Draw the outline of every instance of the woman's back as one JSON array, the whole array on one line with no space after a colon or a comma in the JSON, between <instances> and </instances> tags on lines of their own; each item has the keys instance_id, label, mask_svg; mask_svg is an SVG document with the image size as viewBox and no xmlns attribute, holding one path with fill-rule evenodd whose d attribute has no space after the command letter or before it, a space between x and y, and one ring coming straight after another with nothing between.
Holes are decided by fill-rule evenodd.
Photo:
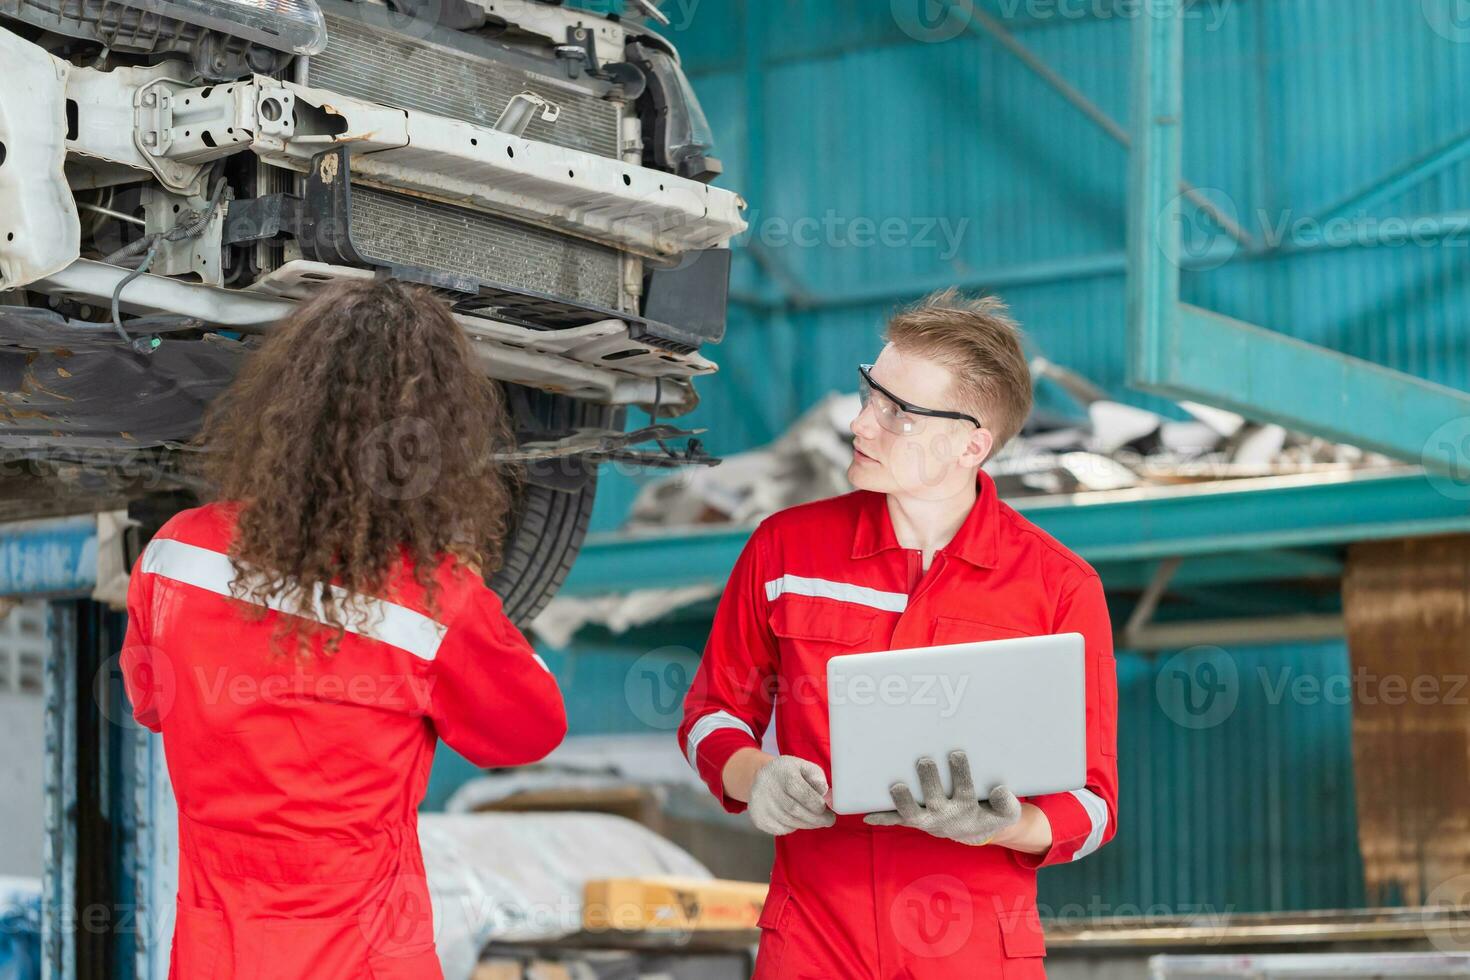
<instances>
[{"instance_id":1,"label":"woman's back","mask_svg":"<svg viewBox=\"0 0 1470 980\"><path fill-rule=\"evenodd\" d=\"M130 577L123 674L138 722L160 732L180 814L180 877L172 975L189 979L439 977L415 819L439 737L479 766L524 764L540 758L562 740L567 720L555 681L482 581L480 569L494 570L514 505L516 474L496 462L513 437L501 391L485 378L461 329L443 303L421 289L387 280L341 284L325 290L272 329L229 390L211 405L198 440L202 475L219 499L173 516L149 542Z\"/></svg>"},{"instance_id":2,"label":"woman's back","mask_svg":"<svg viewBox=\"0 0 1470 980\"><path fill-rule=\"evenodd\" d=\"M181 863L176 966L186 978L296 976L294 960L313 977L386 975L437 976L428 899L416 833L416 816L439 735L478 766L534 762L565 735L565 716L555 681L476 575L448 559L434 571L440 586L439 619L431 618L407 560L391 574L383 596L373 597L331 656L322 656L320 630L309 656L270 656L270 640L284 609L253 620L228 590L235 568L227 555L238 505L217 503L179 513L159 530L134 568L129 591L129 628L123 651L123 673L139 722L161 733L180 812Z\"/></svg>"}]
</instances>

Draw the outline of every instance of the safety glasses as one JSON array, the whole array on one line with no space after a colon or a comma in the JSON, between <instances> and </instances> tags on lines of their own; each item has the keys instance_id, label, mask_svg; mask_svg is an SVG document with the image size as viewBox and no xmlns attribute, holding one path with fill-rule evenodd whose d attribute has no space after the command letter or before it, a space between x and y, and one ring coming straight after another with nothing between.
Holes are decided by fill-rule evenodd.
<instances>
[{"instance_id":1,"label":"safety glasses","mask_svg":"<svg viewBox=\"0 0 1470 980\"><path fill-rule=\"evenodd\" d=\"M860 377L859 390L861 404L864 408L872 400L880 426L894 434L909 435L919 432L925 418L941 418L967 421L978 428L983 428L982 423L971 415L959 412L926 408L914 405L899 398L874 381L870 374L873 364L859 364Z\"/></svg>"}]
</instances>

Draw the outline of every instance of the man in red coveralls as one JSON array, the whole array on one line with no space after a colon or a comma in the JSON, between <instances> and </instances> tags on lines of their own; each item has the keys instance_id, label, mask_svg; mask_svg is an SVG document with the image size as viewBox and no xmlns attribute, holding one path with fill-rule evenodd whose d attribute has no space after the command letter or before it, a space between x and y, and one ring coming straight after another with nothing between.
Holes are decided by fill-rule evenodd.
<instances>
[{"instance_id":1,"label":"man in red coveralls","mask_svg":"<svg viewBox=\"0 0 1470 980\"><path fill-rule=\"evenodd\" d=\"M848 476L857 491L775 512L757 526L736 563L717 610L703 659L687 697L678 738L686 757L729 812L749 811L755 826L778 836L755 978L901 978L1042 977L1045 948L1035 900L1037 868L1089 855L1116 833L1116 678L1109 617L1098 575L1089 565L1000 501L982 462L1020 430L1031 406L1031 382L1016 326L996 299L966 300L949 289L895 315L876 363L860 367L863 410L852 425L856 445ZM903 782L894 785L892 813L836 816L826 805L830 774L825 662L852 652L1079 631L1086 638L1086 788L1019 800L1004 787L974 787L963 753L915 762L924 805ZM773 712L779 756L759 748ZM954 790L943 795L938 766L950 766Z\"/></svg>"}]
</instances>

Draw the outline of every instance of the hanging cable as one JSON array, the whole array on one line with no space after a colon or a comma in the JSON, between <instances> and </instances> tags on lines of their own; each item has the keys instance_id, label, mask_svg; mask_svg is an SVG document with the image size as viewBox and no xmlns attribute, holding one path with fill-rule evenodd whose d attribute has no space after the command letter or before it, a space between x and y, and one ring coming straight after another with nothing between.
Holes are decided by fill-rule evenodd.
<instances>
[{"instance_id":1,"label":"hanging cable","mask_svg":"<svg viewBox=\"0 0 1470 980\"><path fill-rule=\"evenodd\" d=\"M140 264L119 282L114 289L111 298L111 314L114 328L121 339L139 353L150 353L158 345L159 341L156 335L136 338L130 337L122 326L120 311L120 296L126 285L145 273L161 248L164 236L155 233Z\"/></svg>"},{"instance_id":2,"label":"hanging cable","mask_svg":"<svg viewBox=\"0 0 1470 980\"><path fill-rule=\"evenodd\" d=\"M142 355L151 353L161 342L156 334L135 338L130 337L122 326L120 310L120 299L123 289L131 282L145 273L166 241L170 243L195 238L204 231L219 205L228 183L222 175L216 181L205 209L194 213L166 232L150 234L110 254L104 261L115 265L140 252L144 253L137 267L117 283L111 297L111 315L114 328L121 339Z\"/></svg>"}]
</instances>

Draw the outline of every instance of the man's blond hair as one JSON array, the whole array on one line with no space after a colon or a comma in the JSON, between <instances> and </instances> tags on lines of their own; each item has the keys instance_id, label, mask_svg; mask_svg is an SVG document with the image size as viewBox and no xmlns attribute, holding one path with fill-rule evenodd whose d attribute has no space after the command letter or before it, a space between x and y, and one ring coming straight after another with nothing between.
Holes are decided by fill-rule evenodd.
<instances>
[{"instance_id":1,"label":"man's blond hair","mask_svg":"<svg viewBox=\"0 0 1470 980\"><path fill-rule=\"evenodd\" d=\"M885 337L903 354L921 356L947 367L954 376L949 400L961 410L975 414L994 437L993 455L1020 431L1031 409L1033 396L1031 375L1021 343L1021 331L1002 300L993 296L971 298L963 296L955 286L932 293L895 313L889 320Z\"/></svg>"}]
</instances>

